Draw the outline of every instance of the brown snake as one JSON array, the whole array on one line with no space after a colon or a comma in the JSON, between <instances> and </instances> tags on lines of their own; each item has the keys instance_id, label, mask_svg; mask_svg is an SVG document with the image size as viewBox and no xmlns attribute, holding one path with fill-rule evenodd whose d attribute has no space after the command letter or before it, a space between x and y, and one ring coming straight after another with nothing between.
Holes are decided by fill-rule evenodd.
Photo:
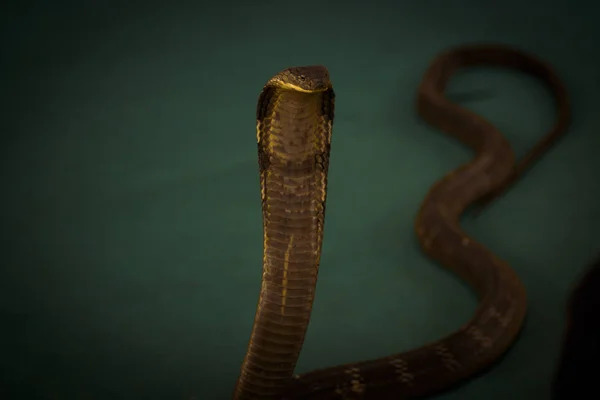
<instances>
[{"instance_id":1,"label":"brown snake","mask_svg":"<svg viewBox=\"0 0 600 400\"><path fill-rule=\"evenodd\" d=\"M524 322L527 301L525 288L510 266L464 232L458 219L468 206L490 200L500 194L555 142L567 128L570 113L566 90L550 66L534 57L513 48L497 45L456 47L438 56L427 70L418 90L417 111L427 123L455 137L474 150L475 157L434 184L426 196L416 218L415 227L423 252L469 284L479 297L479 304L472 318L458 330L441 339L410 351L381 358L318 370L297 376L294 371L308 325L315 293L323 236L328 168L334 110L334 93L327 69L321 66L288 68L269 80L260 94L257 109L257 134L260 174L264 240L262 284L250 342L234 392L234 399L409 399L425 397L443 391L488 368L506 352L516 339ZM510 144L494 126L478 115L449 101L444 94L447 83L458 69L479 65L500 66L515 69L539 77L552 91L557 101L558 117L553 129L517 164Z\"/></svg>"}]
</instances>

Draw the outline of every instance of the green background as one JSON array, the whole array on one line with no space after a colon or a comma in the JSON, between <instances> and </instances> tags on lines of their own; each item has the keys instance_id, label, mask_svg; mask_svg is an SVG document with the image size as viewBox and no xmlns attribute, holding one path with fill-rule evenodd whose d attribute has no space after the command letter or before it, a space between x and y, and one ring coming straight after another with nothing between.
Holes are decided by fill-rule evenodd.
<instances>
[{"instance_id":1,"label":"green background","mask_svg":"<svg viewBox=\"0 0 600 400\"><path fill-rule=\"evenodd\" d=\"M414 110L415 91L425 68L438 51L459 43L492 41L516 45L553 63L573 95L574 122L568 136L512 190L477 219L466 216L464 228L514 266L530 291L530 315L522 338L498 368L439 399L546 399L558 354L567 292L600 247L593 234L598 222L600 123L597 113L600 63L597 50L598 25L592 11L582 13L577 2L508 1L328 2L307 0L205 3L149 2L25 2L2 6L1 202L2 250L0 284L2 398L10 400L230 399L250 332L261 278L261 223L254 115L258 93L268 78L286 66L319 63L329 67L338 97L332 150L327 220L320 276L313 316L298 367L299 372L410 349L457 329L473 312L476 302L467 287L423 256L418 248L412 224L420 202L435 179L471 158L468 149L420 121ZM487 93L463 104L489 118L510 138L520 156L551 126L554 116L552 97L533 79L509 71L478 70L458 75L449 88L451 94Z\"/></svg>"}]
</instances>

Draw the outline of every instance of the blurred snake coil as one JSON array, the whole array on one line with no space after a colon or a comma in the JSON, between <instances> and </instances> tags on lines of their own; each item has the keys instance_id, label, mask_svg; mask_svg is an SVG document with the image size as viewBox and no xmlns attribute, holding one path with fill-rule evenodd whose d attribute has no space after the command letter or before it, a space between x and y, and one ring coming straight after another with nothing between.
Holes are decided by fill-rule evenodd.
<instances>
[{"instance_id":1,"label":"blurred snake coil","mask_svg":"<svg viewBox=\"0 0 600 400\"><path fill-rule=\"evenodd\" d=\"M263 268L261 289L250 340L233 396L235 400L269 399L411 399L427 397L449 389L490 368L514 343L524 323L527 307L526 289L510 266L461 229L458 219L468 206L488 203L501 194L513 183L563 135L570 121L570 108L566 90L551 66L532 55L503 44L462 45L448 50L436 57L426 71L417 93L417 112L427 123L456 138L473 150L475 158L446 175L432 186L418 211L414 225L422 250L433 260L453 272L471 287L478 297L479 303L471 319L456 331L436 341L413 350L381 358L342 365L298 375L294 372L308 326L315 293L323 238L329 161L334 115L334 92L327 68L321 66L294 67L284 70L269 80L260 93L256 113L256 124L263 223ZM507 139L487 120L452 102L445 95L446 85L458 69L476 66L507 67L538 77L552 92L557 105L557 117L553 128L521 160L517 160Z\"/></svg>"}]
</instances>

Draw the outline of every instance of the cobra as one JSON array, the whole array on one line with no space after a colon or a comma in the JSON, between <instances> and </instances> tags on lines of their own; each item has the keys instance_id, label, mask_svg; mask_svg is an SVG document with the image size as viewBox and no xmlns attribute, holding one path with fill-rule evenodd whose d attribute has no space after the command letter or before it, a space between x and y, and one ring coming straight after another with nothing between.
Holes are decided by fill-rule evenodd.
<instances>
[{"instance_id":1,"label":"cobra","mask_svg":"<svg viewBox=\"0 0 600 400\"><path fill-rule=\"evenodd\" d=\"M507 263L461 229L459 218L470 205L488 203L508 189L566 130L571 117L566 89L552 68L540 59L514 48L494 44L462 46L443 52L429 66L418 89L417 112L429 124L455 137L474 151L474 158L445 176L432 186L417 213L415 228L422 250L433 260L456 274L472 288L480 302L469 321L445 337L409 351L381 358L342 365L298 375L293 375L309 323L318 274L324 230L329 160L334 116L335 95L327 69L322 66L295 67L284 70L269 80L259 95L256 118L263 224L263 267L261 288L250 340L233 396L237 400L262 399L412 399L426 397L446 390L489 368L502 357L516 340L525 320L527 309L527 297L524 285ZM476 65L498 66L516 69L540 78L553 92L557 105L557 119L551 131L520 161L516 160L510 143L490 122L449 100L445 95L446 84L457 70Z\"/></svg>"}]
</instances>

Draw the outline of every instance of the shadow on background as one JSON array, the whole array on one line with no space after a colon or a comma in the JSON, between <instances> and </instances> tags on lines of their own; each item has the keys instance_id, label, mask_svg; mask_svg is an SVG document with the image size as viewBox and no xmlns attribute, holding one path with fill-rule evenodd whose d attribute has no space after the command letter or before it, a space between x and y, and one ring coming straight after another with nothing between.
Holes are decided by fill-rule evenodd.
<instances>
[{"instance_id":1,"label":"shadow on background","mask_svg":"<svg viewBox=\"0 0 600 400\"><path fill-rule=\"evenodd\" d=\"M600 219L598 181L600 139L596 100L600 68L595 41L598 23L575 2L503 2L454 1L443 6L425 1L410 5L392 1L337 5L308 0L301 3L271 1L185 5L174 3L35 2L1 6L2 54L1 178L2 265L0 283L3 352L0 361L3 398L12 400L105 399L229 399L249 337L259 288L262 247L254 115L258 93L268 78L286 66L319 63L329 67L338 96L331 163L327 223L318 291L311 325L298 368L300 372L408 349L439 337L460 326L475 308L474 299L466 287L420 254L412 229L414 215L429 186L446 172L469 159L468 149L419 121L412 106L416 88L429 60L446 47L466 42L496 41L519 46L551 62L566 82L573 98L574 124L568 136L509 193L478 219L465 218L465 228L515 267L530 291L530 314L524 334L505 360L494 371L439 399L541 399L549 397L550 381L558 355L568 289L599 249L593 233ZM533 79L507 71L478 70L458 75L449 93L487 93L464 104L492 120L512 141L520 155L553 123L552 98Z\"/></svg>"}]
</instances>

